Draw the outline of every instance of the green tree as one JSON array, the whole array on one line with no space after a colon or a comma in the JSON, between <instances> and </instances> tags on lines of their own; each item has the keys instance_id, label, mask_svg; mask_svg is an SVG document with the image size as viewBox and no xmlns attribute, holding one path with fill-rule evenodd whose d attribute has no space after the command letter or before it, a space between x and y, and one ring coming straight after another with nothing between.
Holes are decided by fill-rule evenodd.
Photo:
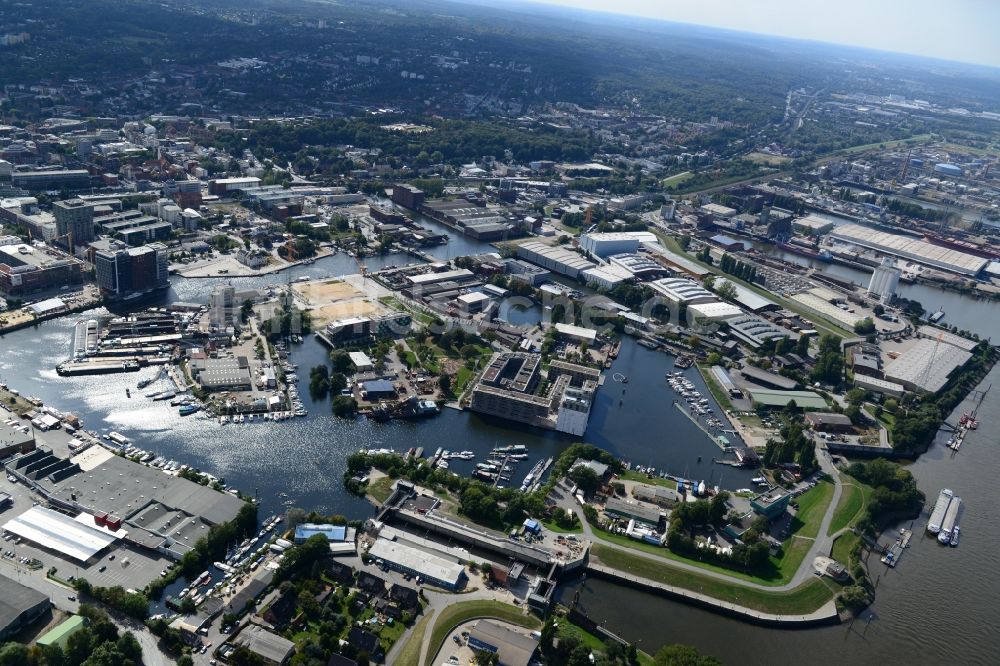
<instances>
[{"instance_id":1,"label":"green tree","mask_svg":"<svg viewBox=\"0 0 1000 666\"><path fill-rule=\"evenodd\" d=\"M653 662L656 666L722 666L722 662L713 657L701 655L694 647L683 645L675 644L663 647L658 651L654 657Z\"/></svg>"},{"instance_id":2,"label":"green tree","mask_svg":"<svg viewBox=\"0 0 1000 666\"><path fill-rule=\"evenodd\" d=\"M333 398L332 409L334 415L341 418L346 418L356 413L358 408L357 402L355 398L348 396L338 395Z\"/></svg>"}]
</instances>

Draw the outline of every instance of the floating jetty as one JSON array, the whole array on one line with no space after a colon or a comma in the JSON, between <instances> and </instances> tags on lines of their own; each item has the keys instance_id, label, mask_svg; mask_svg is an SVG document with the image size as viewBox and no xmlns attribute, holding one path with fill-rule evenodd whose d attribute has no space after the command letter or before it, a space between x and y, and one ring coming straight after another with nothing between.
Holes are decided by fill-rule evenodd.
<instances>
[{"instance_id":1,"label":"floating jetty","mask_svg":"<svg viewBox=\"0 0 1000 666\"><path fill-rule=\"evenodd\" d=\"M891 567L895 567L901 558L903 551L907 548L912 537L912 531L904 528L900 530L900 536L896 539L895 543L886 550L881 560L885 564Z\"/></svg>"}]
</instances>

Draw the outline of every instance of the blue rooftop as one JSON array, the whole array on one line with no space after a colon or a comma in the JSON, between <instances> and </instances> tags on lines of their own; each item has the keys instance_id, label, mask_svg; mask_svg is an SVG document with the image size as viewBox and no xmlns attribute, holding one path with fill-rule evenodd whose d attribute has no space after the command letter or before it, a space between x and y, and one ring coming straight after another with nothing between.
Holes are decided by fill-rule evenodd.
<instances>
[{"instance_id":1,"label":"blue rooftop","mask_svg":"<svg viewBox=\"0 0 1000 666\"><path fill-rule=\"evenodd\" d=\"M319 534L325 535L330 542L342 542L346 540L347 528L341 525L323 524L304 523L296 526L294 538L296 542L304 541L313 536Z\"/></svg>"},{"instance_id":2,"label":"blue rooftop","mask_svg":"<svg viewBox=\"0 0 1000 666\"><path fill-rule=\"evenodd\" d=\"M363 382L363 391L371 393L394 393L395 389L392 383L386 380L374 380Z\"/></svg>"}]
</instances>

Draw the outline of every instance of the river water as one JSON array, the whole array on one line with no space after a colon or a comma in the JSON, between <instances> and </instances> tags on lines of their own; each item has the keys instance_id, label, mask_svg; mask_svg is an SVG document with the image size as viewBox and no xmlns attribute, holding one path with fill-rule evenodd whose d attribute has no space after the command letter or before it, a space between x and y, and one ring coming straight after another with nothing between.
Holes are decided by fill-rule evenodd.
<instances>
[{"instance_id":1,"label":"river water","mask_svg":"<svg viewBox=\"0 0 1000 666\"><path fill-rule=\"evenodd\" d=\"M454 450L472 450L481 462L495 445L526 444L532 458L520 465L511 481L517 486L537 459L555 456L578 438L446 408L441 415L426 421L378 423L366 419L344 420L332 417L329 400L314 402L308 392L309 369L325 361L328 350L310 335L303 344L291 346L291 359L299 366L300 392L310 415L281 423L263 422L222 425L202 415L179 417L175 407L143 397L162 383L142 392L134 389L137 380L157 374L153 367L137 373L82 377L59 377L53 367L69 356L75 322L89 313L49 321L0 338L0 378L21 391L81 417L89 430L121 432L143 448L215 474L241 490L259 496L264 514L279 511L291 504L356 518L368 517L368 503L345 492L341 482L347 456L362 448L392 448L401 452L421 445L429 455L440 446ZM712 457L722 457L716 444L673 406L663 375L673 369L673 357L643 348L627 338L603 388L599 390L585 439L628 460L731 489L749 486L750 472L712 464ZM239 289L258 288L306 275L315 277L356 272L356 260L340 253L281 274L249 278L174 279L164 301L206 302L213 286L229 282ZM510 312L510 319L518 323L538 322L542 312L534 307ZM404 263L407 257L393 255L365 259L370 268ZM452 461L452 470L470 475L476 461ZM695 368L685 373L711 398ZM629 376L628 384L619 384L611 378L616 371ZM466 247L463 252L483 251L482 247ZM126 388L133 388L131 400L125 397ZM434 249L445 253L446 245Z\"/></svg>"},{"instance_id":2,"label":"river water","mask_svg":"<svg viewBox=\"0 0 1000 666\"><path fill-rule=\"evenodd\" d=\"M1000 583L996 575L996 557L1000 544L994 509L1000 504L1000 491L996 471L997 424L1000 419L1000 366L996 367L979 388L995 384L979 409L981 428L970 433L958 454L943 446L948 437L943 432L929 451L909 467L931 506L943 486L965 499L960 546L949 549L925 533L926 511L913 524L916 535L896 569L889 569L872 557L869 562L878 587L870 624L866 626L867 617L852 624L808 630L781 630L761 628L660 597L593 579L587 581L580 594L582 609L595 620L651 653L667 643L687 643L728 663L792 663L808 655L808 663L824 665L899 663L1000 664ZM888 530L881 542L892 541L892 530L911 525L907 521ZM969 401L958 407L950 422L974 405ZM571 600L575 585L561 589L563 600Z\"/></svg>"},{"instance_id":3,"label":"river water","mask_svg":"<svg viewBox=\"0 0 1000 666\"><path fill-rule=\"evenodd\" d=\"M1000 389L990 392L980 411L982 424L954 457L940 442L911 467L926 495L933 500L944 485L967 498L961 547L949 550L926 538L916 539L897 569L881 574L872 624L786 632L759 628L646 594L591 579L580 594L585 611L650 652L665 642L690 643L728 663L773 661L809 655L813 663L866 663L896 659L916 663L946 659L959 663L1000 663L1000 590L991 565L1000 543L1000 533L991 528L992 508L1000 503L993 462L997 440L992 428L1000 418ZM527 444L532 456L515 474L515 486L537 459L557 455L576 438L450 409L428 421L377 423L363 419L347 421L332 417L328 401L312 402L304 381L299 387L310 416L289 421L222 426L201 416L182 418L169 405L144 398L139 390L128 400L124 390L155 371L148 368L137 374L59 378L53 367L69 355L74 323L85 314L51 321L0 337L0 380L82 418L89 430L122 432L144 448L208 471L260 498L262 515L282 511L290 504L360 519L371 515L368 503L345 492L341 481L347 456L362 447L423 448L429 453L439 447L474 450L480 461L493 445ZM718 447L673 406L662 376L673 369L671 356L645 349L627 338L597 397L585 439L628 460L731 489L748 486L751 472L711 464ZM205 302L214 285L230 282L240 289L258 288L306 275L314 277L355 273L356 260L340 253L283 274L251 278L174 279L165 300ZM301 377L326 358L326 350L312 336L291 348ZM451 244L430 249L431 255L444 258L492 250L487 245L453 235ZM970 299L978 312L969 319L988 335L998 309ZM410 262L410 257L391 255L364 259L370 269ZM535 307L510 316L520 323L537 322L541 314ZM932 290L946 300L950 321L960 296ZM467 474L474 463L454 460L454 470ZM685 373L708 395L696 369ZM984 383L1000 383L1000 371L995 370ZM611 379L616 372L629 376L627 385ZM426 226L444 229L431 220L420 220ZM914 296L929 307L935 300Z\"/></svg>"}]
</instances>

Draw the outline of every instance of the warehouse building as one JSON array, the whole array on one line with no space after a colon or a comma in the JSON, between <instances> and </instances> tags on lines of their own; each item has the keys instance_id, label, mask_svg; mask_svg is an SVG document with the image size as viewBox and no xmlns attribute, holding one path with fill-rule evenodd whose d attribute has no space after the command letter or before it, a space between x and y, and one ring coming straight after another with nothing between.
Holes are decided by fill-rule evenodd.
<instances>
[{"instance_id":1,"label":"warehouse building","mask_svg":"<svg viewBox=\"0 0 1000 666\"><path fill-rule=\"evenodd\" d=\"M668 269L644 255L636 253L623 253L609 256L608 261L610 265L619 267L635 278L642 281L650 281L666 277L671 273Z\"/></svg>"},{"instance_id":2,"label":"warehouse building","mask_svg":"<svg viewBox=\"0 0 1000 666\"><path fill-rule=\"evenodd\" d=\"M852 430L853 426L850 418L844 414L819 412L807 412L803 415L805 420L815 431L830 432L848 432Z\"/></svg>"},{"instance_id":3,"label":"warehouse building","mask_svg":"<svg viewBox=\"0 0 1000 666\"><path fill-rule=\"evenodd\" d=\"M884 379L903 385L907 390L914 391L918 390L936 394L946 385L951 374L966 363L973 355L969 352L942 341L921 338L884 367Z\"/></svg>"},{"instance_id":4,"label":"warehouse building","mask_svg":"<svg viewBox=\"0 0 1000 666\"><path fill-rule=\"evenodd\" d=\"M906 259L938 269L970 277L974 277L981 273L989 262L989 259L969 254L956 250L935 245L915 237L889 233L856 224L847 224L836 227L829 235L838 240Z\"/></svg>"},{"instance_id":5,"label":"warehouse building","mask_svg":"<svg viewBox=\"0 0 1000 666\"><path fill-rule=\"evenodd\" d=\"M923 325L917 328L917 333L920 337L935 340L940 339L942 342L969 352L973 351L978 344L978 342L952 333L946 330L927 325Z\"/></svg>"},{"instance_id":6,"label":"warehouse building","mask_svg":"<svg viewBox=\"0 0 1000 666\"><path fill-rule=\"evenodd\" d=\"M655 243L657 239L654 233L648 232L609 232L605 233L585 233L580 236L580 248L596 257L605 258L617 254L637 252L641 243Z\"/></svg>"},{"instance_id":7,"label":"warehouse building","mask_svg":"<svg viewBox=\"0 0 1000 666\"><path fill-rule=\"evenodd\" d=\"M36 641L36 644L41 647L57 646L62 649L66 648L70 637L87 626L86 619L79 615L74 615L47 632Z\"/></svg>"},{"instance_id":8,"label":"warehouse building","mask_svg":"<svg viewBox=\"0 0 1000 666\"><path fill-rule=\"evenodd\" d=\"M751 312L757 313L774 310L779 310L781 306L743 285L723 278L717 278L713 284L713 288L717 290L725 284L731 284L735 292L735 297L732 299L743 308Z\"/></svg>"},{"instance_id":9,"label":"warehouse building","mask_svg":"<svg viewBox=\"0 0 1000 666\"><path fill-rule=\"evenodd\" d=\"M642 522L652 526L658 526L665 521L665 515L660 507L642 502L612 497L607 500L605 507L605 514Z\"/></svg>"},{"instance_id":10,"label":"warehouse building","mask_svg":"<svg viewBox=\"0 0 1000 666\"><path fill-rule=\"evenodd\" d=\"M44 526L45 538L63 541L77 551L71 558L91 557L88 551L99 552L101 545L95 540L122 539L178 560L213 526L231 521L245 504L237 497L182 478L165 475L159 469L135 463L102 447L91 447L67 460L38 449L6 463L7 470L46 499L50 505L78 515L74 518L54 511L58 518L45 517L46 522L31 521L24 529L38 529L33 524ZM32 514L25 512L21 522L27 522Z\"/></svg>"},{"instance_id":11,"label":"warehouse building","mask_svg":"<svg viewBox=\"0 0 1000 666\"><path fill-rule=\"evenodd\" d=\"M587 284L592 287L600 289L610 290L621 284L631 280L635 277L626 270L614 265L607 265L593 268L582 271L581 275Z\"/></svg>"},{"instance_id":12,"label":"warehouse building","mask_svg":"<svg viewBox=\"0 0 1000 666\"><path fill-rule=\"evenodd\" d=\"M231 642L236 645L244 647L251 652L264 659L266 663L282 664L295 652L295 643L254 624L248 624Z\"/></svg>"},{"instance_id":13,"label":"warehouse building","mask_svg":"<svg viewBox=\"0 0 1000 666\"><path fill-rule=\"evenodd\" d=\"M51 603L47 596L0 573L0 642L4 641L19 633L40 618L49 610Z\"/></svg>"},{"instance_id":14,"label":"warehouse building","mask_svg":"<svg viewBox=\"0 0 1000 666\"><path fill-rule=\"evenodd\" d=\"M582 272L596 267L596 265L575 252L556 246L550 246L534 240L517 246L517 256L555 273L567 276L577 280Z\"/></svg>"},{"instance_id":15,"label":"warehouse building","mask_svg":"<svg viewBox=\"0 0 1000 666\"><path fill-rule=\"evenodd\" d=\"M690 304L687 309L689 322L706 323L727 320L742 315L743 311L737 306L729 303L721 302L707 302Z\"/></svg>"},{"instance_id":16,"label":"warehouse building","mask_svg":"<svg viewBox=\"0 0 1000 666\"><path fill-rule=\"evenodd\" d=\"M81 264L77 259L57 253L53 250L31 246L26 244L0 246L0 293L13 296L80 283L82 279Z\"/></svg>"},{"instance_id":17,"label":"warehouse building","mask_svg":"<svg viewBox=\"0 0 1000 666\"><path fill-rule=\"evenodd\" d=\"M813 215L807 215L807 216L793 220L792 225L793 230L803 235L810 236L820 236L825 235L831 231L834 227L834 223L830 220Z\"/></svg>"},{"instance_id":18,"label":"warehouse building","mask_svg":"<svg viewBox=\"0 0 1000 666\"><path fill-rule=\"evenodd\" d=\"M768 340L776 340L787 337L793 337L790 332L775 325L755 315L747 315L732 318L727 320L730 335L754 349L758 348Z\"/></svg>"},{"instance_id":19,"label":"warehouse building","mask_svg":"<svg viewBox=\"0 0 1000 666\"><path fill-rule=\"evenodd\" d=\"M717 296L692 280L684 278L663 278L649 283L650 287L660 295L676 303L690 304L719 302Z\"/></svg>"},{"instance_id":20,"label":"warehouse building","mask_svg":"<svg viewBox=\"0 0 1000 666\"><path fill-rule=\"evenodd\" d=\"M900 398L905 391L905 387L901 384L878 378L869 376L855 374L854 379L854 385L868 391L888 397Z\"/></svg>"},{"instance_id":21,"label":"warehouse building","mask_svg":"<svg viewBox=\"0 0 1000 666\"><path fill-rule=\"evenodd\" d=\"M779 390L769 389L754 389L749 390L752 402L761 404L764 408L772 408L781 409L794 401L798 408L820 410L829 408L826 402L818 393L810 391Z\"/></svg>"},{"instance_id":22,"label":"warehouse building","mask_svg":"<svg viewBox=\"0 0 1000 666\"><path fill-rule=\"evenodd\" d=\"M126 534L120 530L114 531L95 526L92 519L87 525L87 516L81 521L59 512L53 511L41 506L35 506L3 525L3 530L21 537L49 551L81 563L87 563Z\"/></svg>"},{"instance_id":23,"label":"warehouse building","mask_svg":"<svg viewBox=\"0 0 1000 666\"><path fill-rule=\"evenodd\" d=\"M369 555L377 560L381 560L395 570L421 577L428 583L452 591L457 591L466 577L464 566L408 545L378 538L369 550Z\"/></svg>"},{"instance_id":24,"label":"warehouse building","mask_svg":"<svg viewBox=\"0 0 1000 666\"><path fill-rule=\"evenodd\" d=\"M506 274L510 275L511 279L519 280L535 287L539 286L550 278L551 272L535 265L519 259L505 259L502 263Z\"/></svg>"},{"instance_id":25,"label":"warehouse building","mask_svg":"<svg viewBox=\"0 0 1000 666\"><path fill-rule=\"evenodd\" d=\"M470 631L468 639L468 646L475 651L484 651L496 654L498 666L527 666L532 662L539 643L533 638L495 621L489 620L480 620Z\"/></svg>"}]
</instances>

